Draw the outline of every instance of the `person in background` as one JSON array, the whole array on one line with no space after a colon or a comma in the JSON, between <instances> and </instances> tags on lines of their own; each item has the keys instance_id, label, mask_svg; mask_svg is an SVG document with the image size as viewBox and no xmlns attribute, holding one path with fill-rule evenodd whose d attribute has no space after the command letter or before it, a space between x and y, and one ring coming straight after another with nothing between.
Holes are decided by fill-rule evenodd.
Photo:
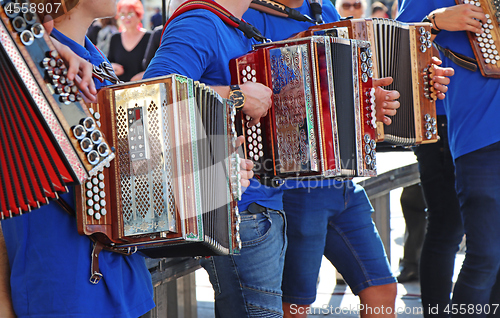
<instances>
[{"instance_id":1,"label":"person in background","mask_svg":"<svg viewBox=\"0 0 500 318\"><path fill-rule=\"evenodd\" d=\"M388 18L388 9L382 2L378 1L375 2L371 4L371 18Z\"/></svg>"},{"instance_id":2,"label":"person in background","mask_svg":"<svg viewBox=\"0 0 500 318\"><path fill-rule=\"evenodd\" d=\"M156 27L161 26L163 25L162 16L160 9L159 7L155 8L155 13L152 17L151 15L150 23L151 25L151 30L154 30Z\"/></svg>"},{"instance_id":3,"label":"person in background","mask_svg":"<svg viewBox=\"0 0 500 318\"><path fill-rule=\"evenodd\" d=\"M105 56L108 56L111 38L113 34L118 33L118 29L117 27L116 20L113 16L112 18L106 18L100 20L102 27L102 29L98 32L96 46L102 51Z\"/></svg>"},{"instance_id":4,"label":"person in background","mask_svg":"<svg viewBox=\"0 0 500 318\"><path fill-rule=\"evenodd\" d=\"M365 14L366 8L367 8L367 4L366 0L337 0L336 3L336 8L341 17L352 17L356 19L358 18L362 18Z\"/></svg>"},{"instance_id":5,"label":"person in background","mask_svg":"<svg viewBox=\"0 0 500 318\"><path fill-rule=\"evenodd\" d=\"M399 273L397 277L399 283L404 283L419 280L419 265L420 259L427 221L426 220L426 213L427 207L423 195L421 186L419 183L404 188L401 195L400 201L402 211L406 226L404 245L404 252L403 257L400 261L399 266Z\"/></svg>"},{"instance_id":6,"label":"person in background","mask_svg":"<svg viewBox=\"0 0 500 318\"><path fill-rule=\"evenodd\" d=\"M123 31L112 36L110 42L110 48L108 58L112 65L117 76L124 82L140 80L144 74L144 70L142 63L151 33L142 27L141 20L144 14L144 9L140 0L120 0L117 5L118 14L117 16L120 20Z\"/></svg>"},{"instance_id":7,"label":"person in background","mask_svg":"<svg viewBox=\"0 0 500 318\"><path fill-rule=\"evenodd\" d=\"M161 37L164 27L162 26L158 26L154 29L147 46L144 58L142 62L143 64L143 68L146 69L156 52L159 47L161 41ZM175 11L185 0L170 0L168 4L167 15L166 19L168 20Z\"/></svg>"}]
</instances>

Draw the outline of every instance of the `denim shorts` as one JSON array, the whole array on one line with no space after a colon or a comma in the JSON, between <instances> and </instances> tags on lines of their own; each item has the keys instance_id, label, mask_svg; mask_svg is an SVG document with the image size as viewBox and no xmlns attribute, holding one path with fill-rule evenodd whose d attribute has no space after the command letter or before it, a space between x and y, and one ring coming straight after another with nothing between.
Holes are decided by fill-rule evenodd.
<instances>
[{"instance_id":1,"label":"denim shorts","mask_svg":"<svg viewBox=\"0 0 500 318\"><path fill-rule=\"evenodd\" d=\"M283 301L292 304L308 305L314 302L316 297L316 285L323 254L336 267L352 290L356 295L367 287L395 283L396 281L391 271L381 239L371 217L373 209L363 188L351 181L334 184L328 187L308 188L288 190L284 192L284 208L287 220L287 233L288 245L285 260L283 283Z\"/></svg>"},{"instance_id":2,"label":"denim shorts","mask_svg":"<svg viewBox=\"0 0 500 318\"><path fill-rule=\"evenodd\" d=\"M241 212L240 234L242 241L242 248L239 254L224 256L216 256L201 260L201 264L208 272L215 294L215 312L217 318L243 318L247 317L258 318L279 318L283 317L281 288L285 251L287 246L285 231L286 226L283 212L264 208L254 203L249 206L247 211Z\"/></svg>"}]
</instances>

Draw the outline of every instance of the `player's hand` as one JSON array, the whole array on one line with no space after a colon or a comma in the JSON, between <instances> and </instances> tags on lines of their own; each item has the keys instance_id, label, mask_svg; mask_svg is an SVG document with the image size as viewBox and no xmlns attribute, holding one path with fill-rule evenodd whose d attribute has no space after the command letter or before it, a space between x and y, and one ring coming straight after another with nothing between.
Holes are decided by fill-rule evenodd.
<instances>
[{"instance_id":1,"label":"player's hand","mask_svg":"<svg viewBox=\"0 0 500 318\"><path fill-rule=\"evenodd\" d=\"M393 77L386 77L379 79L373 79L373 85L375 88L376 117L377 121L382 122L386 125L390 125L393 121L387 116L394 116L400 106L400 102L396 100L401 96L399 92L395 90L386 90L381 87L389 85L393 82Z\"/></svg>"},{"instance_id":2,"label":"player's hand","mask_svg":"<svg viewBox=\"0 0 500 318\"><path fill-rule=\"evenodd\" d=\"M114 71L117 76L120 76L124 74L124 68L121 64L115 63L111 63L112 66Z\"/></svg>"},{"instance_id":3,"label":"player's hand","mask_svg":"<svg viewBox=\"0 0 500 318\"><path fill-rule=\"evenodd\" d=\"M244 114L246 114L253 119L248 123L249 126L253 126L259 122L261 117L265 117L267 115L268 111L272 104L271 99L272 94L272 90L263 84L251 82L247 82L239 86L241 90L245 96L245 104L242 110Z\"/></svg>"},{"instance_id":4,"label":"player's hand","mask_svg":"<svg viewBox=\"0 0 500 318\"><path fill-rule=\"evenodd\" d=\"M240 173L239 173L241 177L241 185L244 189L250 185L250 179L254 176L254 172L252 170L254 166L254 163L250 160L242 158L240 160ZM237 139L236 143L236 147L235 152L244 142L244 136L239 136Z\"/></svg>"},{"instance_id":5,"label":"player's hand","mask_svg":"<svg viewBox=\"0 0 500 318\"><path fill-rule=\"evenodd\" d=\"M430 13L428 16L435 14L434 19L435 24L434 27L441 30L454 31L468 31L476 33L483 33L482 28L482 23L486 23L487 19L482 8L471 4L462 4L449 7L437 9Z\"/></svg>"},{"instance_id":6,"label":"player's hand","mask_svg":"<svg viewBox=\"0 0 500 318\"><path fill-rule=\"evenodd\" d=\"M445 94L448 90L448 86L450 82L450 77L454 75L454 69L449 67L447 68L440 67L442 61L436 57L432 57L432 61L435 66L434 69L434 73L432 79L434 82L433 86L437 91L436 93L438 98L442 100L445 98Z\"/></svg>"},{"instance_id":7,"label":"player's hand","mask_svg":"<svg viewBox=\"0 0 500 318\"><path fill-rule=\"evenodd\" d=\"M75 83L87 101L92 102L96 102L97 91L92 76L93 67L92 64L80 57L70 49L70 48L51 37L51 41L61 57L63 59L68 70L67 79L75 82ZM50 34L53 28L53 19L49 16L45 16L43 24L48 34Z\"/></svg>"}]
</instances>

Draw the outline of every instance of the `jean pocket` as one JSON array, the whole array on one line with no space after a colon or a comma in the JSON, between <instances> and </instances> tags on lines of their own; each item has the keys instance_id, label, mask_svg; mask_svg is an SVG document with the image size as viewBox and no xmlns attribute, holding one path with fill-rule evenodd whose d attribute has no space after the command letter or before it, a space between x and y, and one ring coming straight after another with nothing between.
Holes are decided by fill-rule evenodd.
<instances>
[{"instance_id":1,"label":"jean pocket","mask_svg":"<svg viewBox=\"0 0 500 318\"><path fill-rule=\"evenodd\" d=\"M242 246L249 246L257 244L262 241L268 236L271 229L272 224L272 220L268 212L261 212L263 213L251 214L243 214L241 219L240 230L240 234L242 241Z\"/></svg>"}]
</instances>

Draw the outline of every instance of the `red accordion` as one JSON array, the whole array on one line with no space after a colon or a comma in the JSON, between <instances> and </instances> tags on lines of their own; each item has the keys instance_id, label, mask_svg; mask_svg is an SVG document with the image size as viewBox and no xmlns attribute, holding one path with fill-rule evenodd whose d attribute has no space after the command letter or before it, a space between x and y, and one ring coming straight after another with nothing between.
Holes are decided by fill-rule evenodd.
<instances>
[{"instance_id":1,"label":"red accordion","mask_svg":"<svg viewBox=\"0 0 500 318\"><path fill-rule=\"evenodd\" d=\"M248 120L244 117L241 132L245 137L245 155L257 164L254 170L261 179L372 176L376 176L376 170L374 90L372 86L372 55L369 42L321 36L315 36L304 38L274 42L256 46L255 50L246 55L231 61L232 83L259 82L273 89L273 104L268 116L264 117L258 125L250 127L246 124Z\"/></svg>"},{"instance_id":2,"label":"red accordion","mask_svg":"<svg viewBox=\"0 0 500 318\"><path fill-rule=\"evenodd\" d=\"M28 13L5 12L3 6L0 6L0 101L0 213L1 219L21 214L48 203L50 199L58 199L58 193L67 192L67 185L79 184L105 167L114 156L99 128L98 114L89 109L82 103L77 87L65 77L67 70L35 15Z\"/></svg>"}]
</instances>

